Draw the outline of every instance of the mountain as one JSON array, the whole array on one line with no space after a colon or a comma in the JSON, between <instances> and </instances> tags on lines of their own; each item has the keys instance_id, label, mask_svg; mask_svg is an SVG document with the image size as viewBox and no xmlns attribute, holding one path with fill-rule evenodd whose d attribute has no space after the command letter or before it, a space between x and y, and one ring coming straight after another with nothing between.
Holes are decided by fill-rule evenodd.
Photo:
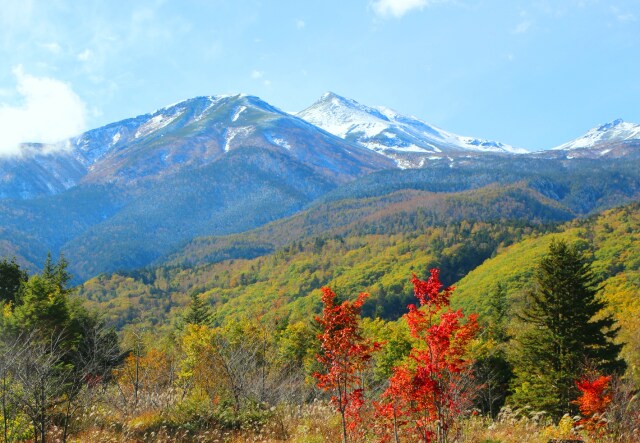
<instances>
[{"instance_id":1,"label":"mountain","mask_svg":"<svg viewBox=\"0 0 640 443\"><path fill-rule=\"evenodd\" d=\"M65 150L49 149L51 159L62 158L77 167L68 183L41 193L7 195L10 199L1 200L0 225L0 246L3 252L25 258L26 264L37 265L36 252L64 253L78 282L99 273L144 266L196 236L233 233L249 229L295 212L340 184L376 170L391 168L394 164L386 157L327 133L303 120L279 110L255 97L238 95L191 99L152 113L119 122L88 132L65 143ZM63 176L65 162L50 163L49 176ZM42 178L24 176L28 182L38 183ZM24 159L34 165L40 157L32 156Z\"/></svg>"},{"instance_id":2,"label":"mountain","mask_svg":"<svg viewBox=\"0 0 640 443\"><path fill-rule=\"evenodd\" d=\"M89 131L71 139L52 145L23 144L21 156L0 157L0 198L22 199L55 194L80 184L103 183L133 186L152 179L159 179L181 171L211 164L230 152L242 148L264 149L284 153L339 183L347 181L355 176L375 170L393 167L393 163L380 155L331 135L296 117L281 111L256 97L241 94L232 96L197 97L161 109L155 112L128 119Z\"/></svg>"},{"instance_id":3,"label":"mountain","mask_svg":"<svg viewBox=\"0 0 640 443\"><path fill-rule=\"evenodd\" d=\"M403 201L413 190L434 193L459 193L493 185L521 187L509 197L511 207L519 197L524 208L539 195L564 215L546 221L581 216L640 197L640 176L634 129L624 122L600 128L599 133L614 131L616 136L600 136L594 147L612 150L605 155L569 157L566 153L583 152L586 148L514 155L520 151L504 144L458 136L384 108L371 108L328 92L320 101L297 115L288 114L258 98L245 95L197 97L149 113L101 127L53 145L24 144L22 155L0 158L0 254L14 255L24 264L36 270L48 252L65 254L78 283L102 272L131 269L161 263L190 249L194 239L225 236L247 231L320 205L336 213L343 209L339 201L353 200L359 215L375 210L390 195ZM297 229L278 228L282 238L246 244L239 248L219 248L217 240L212 251L207 251L208 239L201 242L194 257L244 257L278 248ZM447 196L429 197L424 201L441 201L436 219L441 223L448 213L467 214L467 199L461 202ZM310 218L309 234L341 228L351 211L342 216ZM521 221L529 221L534 216L525 210L518 213ZM477 204L475 214L483 212Z\"/></svg>"},{"instance_id":4,"label":"mountain","mask_svg":"<svg viewBox=\"0 0 640 443\"><path fill-rule=\"evenodd\" d=\"M525 153L526 151L501 143L456 135L426 123L414 117L404 116L384 107L371 108L328 91L317 102L296 115L336 136L359 144L393 159L400 168L421 167L431 162L443 160L453 161L452 157L475 155L482 153L495 153L506 154Z\"/></svg>"},{"instance_id":5,"label":"mountain","mask_svg":"<svg viewBox=\"0 0 640 443\"><path fill-rule=\"evenodd\" d=\"M237 258L252 258L268 254L296 242L312 240L317 237L376 234L387 235L417 231L431 227L466 221L521 223L535 225L570 220L575 216L560 204L521 184L502 186L490 185L482 188L460 192L438 193L408 189L393 192L375 197L321 201L298 213L246 232L225 236L196 238L163 261L163 265L187 267Z\"/></svg>"},{"instance_id":6,"label":"mountain","mask_svg":"<svg viewBox=\"0 0 640 443\"><path fill-rule=\"evenodd\" d=\"M200 97L182 102L162 109L154 113L121 122L84 134L72 142L90 163L89 172L82 182L105 182L128 183L169 175L178 171L207 165L235 150L246 148L267 150L281 153L305 164L315 171L342 183L363 173L392 166L390 162L380 156L318 130L315 126L282 111L255 97L242 95L232 96Z\"/></svg>"},{"instance_id":7,"label":"mountain","mask_svg":"<svg viewBox=\"0 0 640 443\"><path fill-rule=\"evenodd\" d=\"M293 215L247 232L234 235L196 238L157 264L191 266L233 258L251 258L269 253L292 242L312 238L316 236L363 232L389 233L397 223L394 213L417 211L415 217L430 226L467 219L481 221L509 220L527 223L550 223L581 217L640 198L640 162L636 159L576 159L568 162L520 155L516 157L484 157L452 164L437 163L427 168L381 171L366 175L335 189L320 197L306 209Z\"/></svg>"},{"instance_id":8,"label":"mountain","mask_svg":"<svg viewBox=\"0 0 640 443\"><path fill-rule=\"evenodd\" d=\"M516 214L538 207L543 217L554 218L563 214L539 196L530 195L529 203L522 203L517 189L504 190L492 188L475 194L449 196L418 192L399 193L367 202L343 202L339 205L332 205L332 209L343 209L345 213L325 211L321 208L295 216L279 225L283 228L280 232L293 232L286 240L287 245L274 247L270 252L250 259L237 259L196 264L181 262L132 271L104 274L89 280L81 286L79 296L91 300L117 327L135 321L160 324L172 319L177 311L188 302L187 292L202 293L203 299L216 304L216 320L223 322L258 313L274 315L276 311L294 321L310 315L318 307L320 286L330 285L347 298L361 291L372 291L372 298L365 309L368 316L377 311L386 318L397 318L405 309L411 296L408 288L411 272L422 273L429 266L440 266L447 269L443 277L448 282L453 282L494 254L497 249L531 232L544 232L544 226L510 220L508 213ZM455 214L465 221L433 222L446 219L446 214L466 201L480 209L488 206L496 208L492 214L470 212L468 218L461 213ZM229 236L228 241L242 247L242 241L250 242L258 238L269 239L269 230L278 230L273 226L259 231ZM305 228L315 229L324 216L348 223L335 229L317 230L318 236L304 236ZM477 217L495 218L492 222L478 222ZM225 238L220 238L219 246L224 247ZM280 239L277 234L270 238L276 242Z\"/></svg>"},{"instance_id":9,"label":"mountain","mask_svg":"<svg viewBox=\"0 0 640 443\"><path fill-rule=\"evenodd\" d=\"M584 135L569 142L563 144L550 150L537 153L539 155L544 155L552 157L563 157L568 159L577 158L583 158L620 157L640 154L640 125L626 122L621 119L617 119L614 121L591 129Z\"/></svg>"},{"instance_id":10,"label":"mountain","mask_svg":"<svg viewBox=\"0 0 640 443\"><path fill-rule=\"evenodd\" d=\"M76 185L87 172L85 164L77 159L72 150L68 149L52 149L47 145L31 143L22 145L22 155L14 155L0 158L0 199L14 198L19 199L27 199L41 196L57 194Z\"/></svg>"}]
</instances>

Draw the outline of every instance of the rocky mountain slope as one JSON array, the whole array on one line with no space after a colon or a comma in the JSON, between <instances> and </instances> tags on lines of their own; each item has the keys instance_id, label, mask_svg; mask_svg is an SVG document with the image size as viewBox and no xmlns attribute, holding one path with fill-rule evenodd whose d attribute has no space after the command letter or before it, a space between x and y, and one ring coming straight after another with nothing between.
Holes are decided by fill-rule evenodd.
<instances>
[{"instance_id":1,"label":"rocky mountain slope","mask_svg":"<svg viewBox=\"0 0 640 443\"><path fill-rule=\"evenodd\" d=\"M461 136L448 132L410 116L405 116L385 107L369 107L347 98L328 92L315 103L296 115L327 131L348 141L352 141L393 159L399 168L422 167L431 162L442 160L451 161L456 157L487 153L520 154L527 151L498 142Z\"/></svg>"}]
</instances>

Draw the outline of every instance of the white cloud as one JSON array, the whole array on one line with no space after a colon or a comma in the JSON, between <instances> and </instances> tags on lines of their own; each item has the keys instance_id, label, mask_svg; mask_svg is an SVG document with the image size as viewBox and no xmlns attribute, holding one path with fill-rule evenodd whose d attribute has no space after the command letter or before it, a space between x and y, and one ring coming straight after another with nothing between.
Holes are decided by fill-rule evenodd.
<instances>
[{"instance_id":1,"label":"white cloud","mask_svg":"<svg viewBox=\"0 0 640 443\"><path fill-rule=\"evenodd\" d=\"M533 23L529 20L525 20L525 21L520 22L515 28L513 32L516 34L520 34L525 33L529 30Z\"/></svg>"},{"instance_id":2,"label":"white cloud","mask_svg":"<svg viewBox=\"0 0 640 443\"><path fill-rule=\"evenodd\" d=\"M15 155L20 153L19 143L29 142L52 143L60 141L80 133L85 129L85 121L86 109L84 104L67 83L55 79L44 77L38 77L25 73L21 65L12 69L16 80L16 94L21 97L21 103L17 105L5 103L0 103L0 155Z\"/></svg>"},{"instance_id":3,"label":"white cloud","mask_svg":"<svg viewBox=\"0 0 640 443\"><path fill-rule=\"evenodd\" d=\"M306 23L304 20L298 19L295 23L297 29L301 30L305 28L306 27Z\"/></svg>"},{"instance_id":4,"label":"white cloud","mask_svg":"<svg viewBox=\"0 0 640 443\"><path fill-rule=\"evenodd\" d=\"M392 16L398 18L403 16L410 11L416 9L421 10L425 7L434 3L448 1L446 0L374 0L371 4L374 13L380 17L385 18Z\"/></svg>"},{"instance_id":5,"label":"white cloud","mask_svg":"<svg viewBox=\"0 0 640 443\"><path fill-rule=\"evenodd\" d=\"M251 74L251 78L254 79L259 79L263 77L264 73L261 71L257 70L253 70Z\"/></svg>"},{"instance_id":6,"label":"white cloud","mask_svg":"<svg viewBox=\"0 0 640 443\"><path fill-rule=\"evenodd\" d=\"M88 61L92 58L93 54L91 50L87 49L85 49L85 50L77 54L77 59L80 61Z\"/></svg>"}]
</instances>

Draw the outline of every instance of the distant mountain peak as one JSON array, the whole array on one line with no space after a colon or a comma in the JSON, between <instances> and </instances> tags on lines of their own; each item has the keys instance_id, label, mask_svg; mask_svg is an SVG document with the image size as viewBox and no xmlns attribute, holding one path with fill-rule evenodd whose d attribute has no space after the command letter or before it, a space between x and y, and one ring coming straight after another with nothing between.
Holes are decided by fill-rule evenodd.
<instances>
[{"instance_id":1,"label":"distant mountain peak","mask_svg":"<svg viewBox=\"0 0 640 443\"><path fill-rule=\"evenodd\" d=\"M391 109L382 106L370 107L348 98L343 97L333 92L326 92L311 106L297 114L297 116L339 137L359 144L393 159L400 168L421 167L428 161L447 159L451 162L451 156L457 156L483 152L498 153L522 153L527 152L498 142L460 136L448 132L422 121L415 117L403 115Z\"/></svg>"},{"instance_id":2,"label":"distant mountain peak","mask_svg":"<svg viewBox=\"0 0 640 443\"><path fill-rule=\"evenodd\" d=\"M607 144L632 140L640 139L640 125L624 121L623 119L619 118L611 122L603 124L590 130L582 136L554 148L552 150L592 149L602 147L602 145Z\"/></svg>"}]
</instances>

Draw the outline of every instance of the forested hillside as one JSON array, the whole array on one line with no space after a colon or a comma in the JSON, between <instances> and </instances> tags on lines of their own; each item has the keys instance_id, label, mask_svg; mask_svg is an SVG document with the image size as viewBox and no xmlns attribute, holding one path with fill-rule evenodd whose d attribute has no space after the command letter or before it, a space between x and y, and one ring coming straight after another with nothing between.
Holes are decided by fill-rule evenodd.
<instances>
[{"instance_id":1,"label":"forested hillside","mask_svg":"<svg viewBox=\"0 0 640 443\"><path fill-rule=\"evenodd\" d=\"M34 349L52 344L39 364L55 364L42 377L46 401L34 415L10 398L11 412L4 429L28 437L30 419L45 442L45 434L86 441L210 438L232 441L386 441L396 433L404 441L449 441L546 441L550 438L580 438L584 441L634 441L640 412L634 385L637 381L637 341L640 203L636 203L555 227L517 222L464 221L436 226L419 226L411 211L394 214L406 217L396 233L322 236L288 245L271 254L249 260L231 260L190 268L164 267L91 279L76 293L121 329L119 340L95 318L90 329L81 329L66 351L54 344L58 322L75 322L89 315L65 286L69 279L63 261L42 274L29 277L5 261L1 272L23 282L1 293L6 301L2 326L5 344L21 351L4 366L11 376L19 374ZM607 305L589 302L605 325L610 312L621 328L611 334L609 362L627 374L584 366L580 349L568 351L577 364L566 379L570 403L558 403L548 370L549 382L537 387L548 399L528 396L529 382L518 377L527 366L516 351L523 329L529 294L539 292L541 262L560 259L568 263L558 269L576 286L582 277L586 292L597 296L601 284ZM44 315L47 322L32 333L33 315ZM528 410L543 400L559 409ZM14 386L5 386L2 391L12 396L22 392ZM578 422L562 414L566 411L580 415ZM560 308L580 312L584 307L577 305ZM444 288L443 283L459 282L456 289ZM619 361L617 342L625 342ZM70 361L66 367L54 366L60 361ZM104 340L94 344L91 333ZM32 389L26 378L19 385ZM575 277L573 259L580 263ZM70 406L63 414L59 404Z\"/></svg>"},{"instance_id":2,"label":"forested hillside","mask_svg":"<svg viewBox=\"0 0 640 443\"><path fill-rule=\"evenodd\" d=\"M253 313L271 316L284 313L297 320L307 318L318 310L320 286L330 285L343 294L356 294L361 291L371 291L372 297L363 309L367 315L395 319L403 312L411 295L407 278L412 272L423 274L429 267L443 267L443 279L451 284L493 254L500 247L511 243L526 234L539 231L542 227L511 223L462 222L425 228L409 233L316 237L312 240L295 242L266 256L248 260L232 260L190 268L166 267L100 276L90 280L80 287L79 295L94 304L120 327L130 323L162 324L175 315L188 301L188 293L201 293L204 300L215 307L217 323L221 323Z\"/></svg>"},{"instance_id":3,"label":"forested hillside","mask_svg":"<svg viewBox=\"0 0 640 443\"><path fill-rule=\"evenodd\" d=\"M356 236L370 234L386 234L415 233L427 228L466 221L484 221L492 223L501 220L536 225L555 223L573 218L574 214L557 202L522 184L512 184L507 186L491 185L475 190L446 193L441 193L408 189L366 198L348 198L320 203L293 216L245 233L221 237L206 237L195 239L169 258L166 264L184 266L213 262L233 258L251 258L269 253L294 242L307 241L319 236Z\"/></svg>"},{"instance_id":4,"label":"forested hillside","mask_svg":"<svg viewBox=\"0 0 640 443\"><path fill-rule=\"evenodd\" d=\"M511 246L472 271L458 282L454 304L485 316L491 309L489 294L495 291L497 284L504 285L512 315L522 307L524 295L533 289L533 274L536 264L545 253L552 240L563 239L578 243L593 260L593 271L602 289L602 298L608 302L608 312L612 313L621 328L619 337L621 343L625 343L622 354L629 365L629 369L634 378L640 379L640 276L640 204L635 203L607 211L587 219L570 222L558 233L533 236Z\"/></svg>"},{"instance_id":5,"label":"forested hillside","mask_svg":"<svg viewBox=\"0 0 640 443\"><path fill-rule=\"evenodd\" d=\"M369 214L338 234L328 234L290 243L263 257L245 260L230 260L190 268L167 266L127 273L118 273L91 279L80 288L79 295L97 306L120 327L128 323L161 324L175 318L181 307L187 305L189 293L202 294L203 300L215 307L218 324L249 314L285 315L297 320L306 318L319 308L319 287L328 285L345 295L366 291L372 295L363 308L363 315L388 319L399 318L411 296L407 278L412 272L423 276L428 268L441 267L443 282L457 286L454 304L468 311L479 312L482 320L489 310L490 295L498 283L505 286L513 313L519 308L523 294L531 289L533 268L554 237L578 241L594 259L593 268L604 289L603 294L622 329L621 340L626 343L624 355L635 372L640 361L637 320L640 316L640 301L637 290L640 279L640 244L640 205L636 203L562 226L560 232L546 235L544 225L527 225L520 222L465 221L447 224L437 223L411 204L414 200L403 200L401 210L391 211L388 207L373 215ZM297 216L286 227L301 226ZM339 214L350 221L350 212L346 210ZM487 195L503 195L494 190L488 190ZM415 198L426 198L421 193L410 193Z\"/></svg>"}]
</instances>

